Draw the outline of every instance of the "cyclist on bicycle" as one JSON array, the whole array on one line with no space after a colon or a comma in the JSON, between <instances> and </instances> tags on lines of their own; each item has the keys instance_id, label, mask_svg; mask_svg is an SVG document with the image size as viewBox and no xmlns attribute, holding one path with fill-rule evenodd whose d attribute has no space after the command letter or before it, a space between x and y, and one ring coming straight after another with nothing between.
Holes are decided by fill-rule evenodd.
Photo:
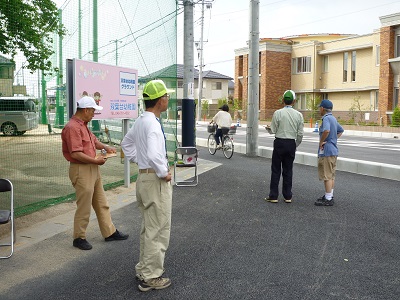
<instances>
[{"instance_id":1,"label":"cyclist on bicycle","mask_svg":"<svg viewBox=\"0 0 400 300\"><path fill-rule=\"evenodd\" d=\"M220 110L212 119L211 123L210 124L214 123L218 126L217 127L215 135L215 140L217 145L217 149L221 149L220 143L222 139L223 131L222 129L226 129L228 133L232 122L231 114L230 116L229 109L229 107L226 103L219 108Z\"/></svg>"}]
</instances>

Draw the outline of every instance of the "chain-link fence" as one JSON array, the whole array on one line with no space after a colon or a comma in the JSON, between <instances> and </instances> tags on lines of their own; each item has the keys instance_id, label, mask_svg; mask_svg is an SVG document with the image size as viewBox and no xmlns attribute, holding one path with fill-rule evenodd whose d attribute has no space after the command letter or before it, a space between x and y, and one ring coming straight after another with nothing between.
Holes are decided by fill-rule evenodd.
<instances>
[{"instance_id":1,"label":"chain-link fence","mask_svg":"<svg viewBox=\"0 0 400 300\"><path fill-rule=\"evenodd\" d=\"M141 87L148 80L157 77L166 81L169 88L176 88L177 30L177 15L180 11L175 0L150 0L144 1L116 0L66 0L60 7L57 13L57 26L63 24L65 35L60 35L54 32L50 34L53 53L48 60L52 65L52 71L32 70L28 69L29 63L21 48L15 53L0 53L0 122L1 130L0 177L9 179L14 183L16 215L23 215L53 204L74 199L74 191L68 177L68 163L64 158L61 151L61 130L68 121L66 99L66 59L79 59L128 68L137 69L139 78L139 115L143 108L140 101ZM116 145L120 157L110 159L101 167L105 189L123 185L124 171L122 155L119 145L122 139L122 119L103 119L91 121L90 126L102 142ZM162 114L165 130L168 135L167 147L172 160L176 145L177 113L175 93L171 95L168 111ZM8 16L14 11L16 19L21 8L21 1L0 1L0 36L14 32L7 30L7 26L18 26L18 22ZM157 72L166 68L170 69L167 77L157 76ZM135 179L137 167L131 164L131 180ZM134 124L134 118L128 122Z\"/></svg>"}]
</instances>

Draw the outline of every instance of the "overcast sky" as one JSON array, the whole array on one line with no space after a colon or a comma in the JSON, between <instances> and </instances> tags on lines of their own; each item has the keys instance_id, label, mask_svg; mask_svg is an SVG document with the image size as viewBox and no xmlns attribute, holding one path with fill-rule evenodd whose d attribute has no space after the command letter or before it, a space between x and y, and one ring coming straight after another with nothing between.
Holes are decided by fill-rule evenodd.
<instances>
[{"instance_id":1,"label":"overcast sky","mask_svg":"<svg viewBox=\"0 0 400 300\"><path fill-rule=\"evenodd\" d=\"M277 38L303 34L331 33L352 34L368 34L381 27L379 17L400 12L400 1L385 0L259 0L260 38ZM203 0L207 3L212 3L212 9L205 9L204 20L204 70L212 70L233 77L234 73L234 50L246 46L246 42L249 38L249 12L250 0ZM177 34L178 44L178 63L183 63L183 12L178 17L178 30ZM194 10L194 41L200 41L200 30L201 4L196 4ZM108 4L116 6L117 0L102 0L98 0L99 4ZM75 0L54 0L58 7ZM129 0L132 5L147 0ZM199 64L196 52L194 65ZM124 4L127 0L119 0ZM179 0L180 6L183 0ZM167 0L157 0L162 2ZM201 0L195 1L201 3Z\"/></svg>"},{"instance_id":2,"label":"overcast sky","mask_svg":"<svg viewBox=\"0 0 400 300\"><path fill-rule=\"evenodd\" d=\"M332 33L351 34L368 34L381 27L379 16L400 13L400 1L386 0L268 0L260 0L259 8L260 30L260 38L276 38L302 34ZM246 42L249 38L249 14L250 0L207 0L212 3L212 8L205 11L204 41L208 41L204 45L204 55L205 70L212 70L233 77L234 73L234 50L246 46ZM194 19L198 20L201 16L201 5L196 5ZM200 40L200 25L195 22L195 40ZM178 31L178 39L183 39L183 31ZM183 63L183 56L178 53L178 60ZM195 65L199 64L195 60Z\"/></svg>"}]
</instances>

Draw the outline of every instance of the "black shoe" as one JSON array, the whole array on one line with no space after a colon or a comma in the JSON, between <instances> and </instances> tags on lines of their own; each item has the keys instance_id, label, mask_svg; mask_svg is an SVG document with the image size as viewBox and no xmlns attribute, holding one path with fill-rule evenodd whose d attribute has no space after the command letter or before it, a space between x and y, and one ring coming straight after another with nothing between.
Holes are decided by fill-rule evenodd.
<instances>
[{"instance_id":1,"label":"black shoe","mask_svg":"<svg viewBox=\"0 0 400 300\"><path fill-rule=\"evenodd\" d=\"M314 204L317 206L333 206L334 204L334 199L332 198L331 200L327 200L325 197L325 196L322 197L317 199L317 200Z\"/></svg>"},{"instance_id":2,"label":"black shoe","mask_svg":"<svg viewBox=\"0 0 400 300\"><path fill-rule=\"evenodd\" d=\"M82 250L90 250L92 249L92 245L85 239L79 238L77 238L73 240L73 246L78 248Z\"/></svg>"},{"instance_id":3,"label":"black shoe","mask_svg":"<svg viewBox=\"0 0 400 300\"><path fill-rule=\"evenodd\" d=\"M117 230L116 230L112 235L106 238L105 237L105 241L122 240L126 240L129 236L128 234L124 234L122 233Z\"/></svg>"}]
</instances>

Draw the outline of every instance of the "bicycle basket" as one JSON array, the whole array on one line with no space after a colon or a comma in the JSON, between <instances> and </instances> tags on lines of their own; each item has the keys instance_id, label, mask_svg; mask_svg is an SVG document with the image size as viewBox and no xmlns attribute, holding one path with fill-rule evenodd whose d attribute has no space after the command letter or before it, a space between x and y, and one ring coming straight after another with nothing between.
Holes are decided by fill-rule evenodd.
<instances>
[{"instance_id":1,"label":"bicycle basket","mask_svg":"<svg viewBox=\"0 0 400 300\"><path fill-rule=\"evenodd\" d=\"M233 125L230 127L229 134L235 134L236 132L237 126Z\"/></svg>"},{"instance_id":2,"label":"bicycle basket","mask_svg":"<svg viewBox=\"0 0 400 300\"><path fill-rule=\"evenodd\" d=\"M216 130L216 125L214 124L209 124L207 128L208 133L214 133Z\"/></svg>"}]
</instances>

